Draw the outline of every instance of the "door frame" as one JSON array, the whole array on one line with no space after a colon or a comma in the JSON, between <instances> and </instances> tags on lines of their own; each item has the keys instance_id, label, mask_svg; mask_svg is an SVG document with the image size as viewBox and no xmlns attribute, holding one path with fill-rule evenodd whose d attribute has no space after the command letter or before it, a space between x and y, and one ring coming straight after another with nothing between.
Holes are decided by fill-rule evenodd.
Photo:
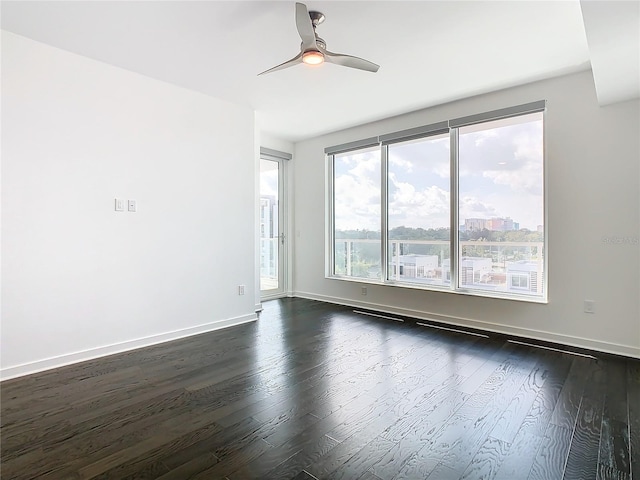
<instances>
[{"instance_id":1,"label":"door frame","mask_svg":"<svg viewBox=\"0 0 640 480\"><path fill-rule=\"evenodd\" d=\"M260 289L260 300L263 301L286 296L289 284L288 265L290 243L288 227L288 197L287 193L288 161L292 158L291 154L263 147L260 147L260 160L275 161L278 165L278 236L280 240L278 243L278 288L264 291ZM260 247L257 254L260 255ZM260 196L260 190L257 195ZM257 282L260 283L260 277Z\"/></svg>"}]
</instances>

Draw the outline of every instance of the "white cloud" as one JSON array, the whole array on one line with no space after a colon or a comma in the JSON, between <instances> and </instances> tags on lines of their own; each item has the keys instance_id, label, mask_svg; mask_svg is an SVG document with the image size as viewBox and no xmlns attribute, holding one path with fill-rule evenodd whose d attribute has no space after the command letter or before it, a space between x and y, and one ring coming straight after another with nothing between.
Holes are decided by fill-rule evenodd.
<instances>
[{"instance_id":1,"label":"white cloud","mask_svg":"<svg viewBox=\"0 0 640 480\"><path fill-rule=\"evenodd\" d=\"M534 194L542 195L542 187L543 183L542 172L542 160L543 156L542 143L539 137L523 132L522 132L513 138L514 149L512 159L499 166L502 168L490 169L483 172L483 176L492 180L497 184L509 186L513 190L519 192L528 192Z\"/></svg>"},{"instance_id":2,"label":"white cloud","mask_svg":"<svg viewBox=\"0 0 640 480\"><path fill-rule=\"evenodd\" d=\"M492 180L495 184L508 186L513 190L519 192L524 191L526 192L542 194L542 172L540 166L532 163L527 163L517 170L491 170L483 172L483 176Z\"/></svg>"},{"instance_id":3,"label":"white cloud","mask_svg":"<svg viewBox=\"0 0 640 480\"><path fill-rule=\"evenodd\" d=\"M541 183L541 175L535 171L541 171L543 154L542 149L542 128L541 123L522 123L489 130L474 131L460 136L460 175L464 177L481 176L492 179L499 184L512 186L516 189L530 189L532 184L536 182Z\"/></svg>"},{"instance_id":4,"label":"white cloud","mask_svg":"<svg viewBox=\"0 0 640 480\"><path fill-rule=\"evenodd\" d=\"M390 228L398 226L404 226L416 228L435 228L444 227L449 224L450 201L449 192L436 186L432 186L419 190L411 183L397 181L394 176L390 176L389 209L389 218Z\"/></svg>"},{"instance_id":5,"label":"white cloud","mask_svg":"<svg viewBox=\"0 0 640 480\"><path fill-rule=\"evenodd\" d=\"M450 152L450 144L448 136L438 136L392 145L389 148L389 159L390 167L400 173L401 169L406 173L421 172L429 172L434 173L443 178L448 178L450 169L449 164Z\"/></svg>"},{"instance_id":6,"label":"white cloud","mask_svg":"<svg viewBox=\"0 0 640 480\"><path fill-rule=\"evenodd\" d=\"M474 136L475 142L474 142L476 147L480 147L487 141L493 139L498 138L498 132L495 130L484 130L475 132Z\"/></svg>"},{"instance_id":7,"label":"white cloud","mask_svg":"<svg viewBox=\"0 0 640 480\"><path fill-rule=\"evenodd\" d=\"M483 202L474 196L464 196L460 198L459 204L460 210L459 218L461 223L468 218L485 218L500 217L501 215L499 211L491 204Z\"/></svg>"},{"instance_id":8,"label":"white cloud","mask_svg":"<svg viewBox=\"0 0 640 480\"><path fill-rule=\"evenodd\" d=\"M380 163L379 159L375 158L367 158L369 159L364 159L356 163L352 169L348 170L348 173L353 176L358 178L365 177L369 177L373 174L380 171Z\"/></svg>"},{"instance_id":9,"label":"white cloud","mask_svg":"<svg viewBox=\"0 0 640 480\"><path fill-rule=\"evenodd\" d=\"M406 173L411 173L413 170L413 164L412 162L401 157L397 155L390 155L389 162L392 167L399 167L404 169Z\"/></svg>"},{"instance_id":10,"label":"white cloud","mask_svg":"<svg viewBox=\"0 0 640 480\"><path fill-rule=\"evenodd\" d=\"M336 176L334 187L336 200L335 205L335 227L339 230L359 229L380 230L380 192L379 169L376 173L375 162L369 161L358 162L358 164L346 174Z\"/></svg>"},{"instance_id":11,"label":"white cloud","mask_svg":"<svg viewBox=\"0 0 640 480\"><path fill-rule=\"evenodd\" d=\"M433 173L437 175L442 178L446 178L446 179L450 178L450 172L451 168L449 159L447 157L446 161L442 161L434 162L432 169Z\"/></svg>"}]
</instances>

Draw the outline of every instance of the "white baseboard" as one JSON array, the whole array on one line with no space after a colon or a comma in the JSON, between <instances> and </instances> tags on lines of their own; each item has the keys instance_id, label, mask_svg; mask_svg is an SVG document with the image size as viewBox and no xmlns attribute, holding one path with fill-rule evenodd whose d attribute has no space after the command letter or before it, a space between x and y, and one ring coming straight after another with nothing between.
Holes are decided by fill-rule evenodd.
<instances>
[{"instance_id":1,"label":"white baseboard","mask_svg":"<svg viewBox=\"0 0 640 480\"><path fill-rule=\"evenodd\" d=\"M175 340L257 320L257 315L254 313L187 328L104 346L81 351L48 358L27 363L0 369L0 381L6 380L89 360Z\"/></svg>"},{"instance_id":2,"label":"white baseboard","mask_svg":"<svg viewBox=\"0 0 640 480\"><path fill-rule=\"evenodd\" d=\"M540 330L528 329L472 319L445 315L370 302L357 301L345 298L333 297L298 291L294 293L297 297L353 307L358 307L389 314L394 314L424 320L430 320L454 326L465 327L502 334L523 339L530 339L549 342L596 351L640 359L640 348L628 345L618 344L585 338L559 334Z\"/></svg>"}]
</instances>

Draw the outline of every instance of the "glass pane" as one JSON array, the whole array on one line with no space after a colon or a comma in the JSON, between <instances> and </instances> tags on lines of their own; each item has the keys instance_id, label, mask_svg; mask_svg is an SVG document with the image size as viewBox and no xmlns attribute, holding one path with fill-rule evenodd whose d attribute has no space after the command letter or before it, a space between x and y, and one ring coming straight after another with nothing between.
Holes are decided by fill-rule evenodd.
<instances>
[{"instance_id":1,"label":"glass pane","mask_svg":"<svg viewBox=\"0 0 640 480\"><path fill-rule=\"evenodd\" d=\"M278 266L279 262L279 225L278 218L279 206L278 202L279 180L279 162L261 159L260 164L260 287L261 291L275 290L279 288Z\"/></svg>"},{"instance_id":2,"label":"glass pane","mask_svg":"<svg viewBox=\"0 0 640 480\"><path fill-rule=\"evenodd\" d=\"M427 285L450 285L450 137L446 134L390 145L388 149L388 262L388 279L399 282L417 283Z\"/></svg>"},{"instance_id":3,"label":"glass pane","mask_svg":"<svg viewBox=\"0 0 640 480\"><path fill-rule=\"evenodd\" d=\"M460 243L459 286L466 289L507 292L543 297L545 286L543 282L544 253L543 114L537 113L461 128L459 134L459 237Z\"/></svg>"},{"instance_id":4,"label":"glass pane","mask_svg":"<svg viewBox=\"0 0 640 480\"><path fill-rule=\"evenodd\" d=\"M335 275L363 278L374 278L379 280L381 276L381 234L380 204L381 200L380 186L381 164L379 147L376 147L335 155L334 160L334 270Z\"/></svg>"}]
</instances>

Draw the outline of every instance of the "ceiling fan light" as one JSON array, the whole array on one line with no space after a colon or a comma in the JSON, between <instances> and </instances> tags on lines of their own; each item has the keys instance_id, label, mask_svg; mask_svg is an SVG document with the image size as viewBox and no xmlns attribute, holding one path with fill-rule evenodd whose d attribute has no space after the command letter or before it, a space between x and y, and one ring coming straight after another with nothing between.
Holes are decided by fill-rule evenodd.
<instances>
[{"instance_id":1,"label":"ceiling fan light","mask_svg":"<svg viewBox=\"0 0 640 480\"><path fill-rule=\"evenodd\" d=\"M312 50L303 53L302 60L305 64L312 65L318 65L324 63L324 56L321 52Z\"/></svg>"}]
</instances>

